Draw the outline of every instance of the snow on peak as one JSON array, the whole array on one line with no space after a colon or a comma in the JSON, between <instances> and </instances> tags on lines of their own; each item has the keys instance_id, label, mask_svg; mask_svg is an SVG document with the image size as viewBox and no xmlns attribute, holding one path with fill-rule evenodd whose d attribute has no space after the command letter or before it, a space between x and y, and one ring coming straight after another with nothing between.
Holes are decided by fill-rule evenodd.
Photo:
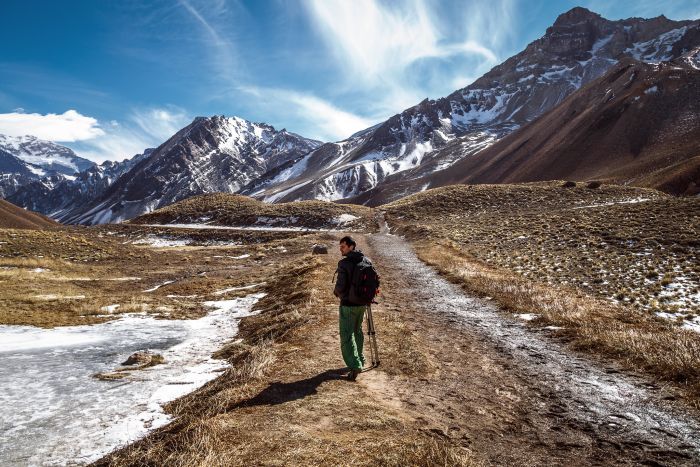
<instances>
[{"instance_id":1,"label":"snow on peak","mask_svg":"<svg viewBox=\"0 0 700 467\"><path fill-rule=\"evenodd\" d=\"M71 149L53 142L43 140L30 135L21 136L13 137L15 136L0 135L0 148L25 162L49 171L70 175L95 165L94 163L85 159L78 157Z\"/></svg>"}]
</instances>

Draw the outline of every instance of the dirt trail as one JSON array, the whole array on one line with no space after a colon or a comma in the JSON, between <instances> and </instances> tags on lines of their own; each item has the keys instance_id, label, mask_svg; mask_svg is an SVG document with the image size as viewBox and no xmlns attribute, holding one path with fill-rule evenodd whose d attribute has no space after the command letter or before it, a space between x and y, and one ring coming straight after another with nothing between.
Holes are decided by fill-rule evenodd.
<instances>
[{"instance_id":1,"label":"dirt trail","mask_svg":"<svg viewBox=\"0 0 700 467\"><path fill-rule=\"evenodd\" d=\"M370 256L382 274L381 304L373 307L382 366L362 373L354 384L346 380L339 348L337 299L333 296L331 279L339 255L336 249L318 259L311 276L305 276L304 288L312 291L307 305L297 304L298 311L309 320L291 330L279 341L258 346L259 357L240 367L240 374L259 375L238 379L235 367L183 403L179 420L95 465L464 465L698 465L700 461L700 423L665 398L673 396L643 379L571 354L563 343L504 315L489 303L466 296L460 288L446 281L416 257L408 242L384 232L358 237L360 247ZM292 283L275 299L287 304L297 285Z\"/></svg>"},{"instance_id":2,"label":"dirt trail","mask_svg":"<svg viewBox=\"0 0 700 467\"><path fill-rule=\"evenodd\" d=\"M509 319L487 302L466 296L461 289L445 280L418 259L406 241L384 232L367 236L362 243L383 275L383 304L376 307L375 320L384 312L397 313L424 346L435 369L432 374L411 376L396 374L388 378L379 371L361 375L360 384L387 399L393 405L400 404L429 430L472 449L478 454L495 463L584 465L605 464L697 465L700 460L700 423L670 401L671 396L647 381L574 355L554 339L525 327L522 321ZM377 326L381 341L381 321Z\"/></svg>"}]
</instances>

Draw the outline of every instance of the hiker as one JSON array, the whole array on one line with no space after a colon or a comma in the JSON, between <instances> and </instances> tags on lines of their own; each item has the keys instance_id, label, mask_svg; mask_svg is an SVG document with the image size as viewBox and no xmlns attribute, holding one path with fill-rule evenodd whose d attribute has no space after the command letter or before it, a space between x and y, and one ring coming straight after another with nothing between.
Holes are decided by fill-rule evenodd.
<instances>
[{"instance_id":1,"label":"hiker","mask_svg":"<svg viewBox=\"0 0 700 467\"><path fill-rule=\"evenodd\" d=\"M339 262L336 272L337 278L333 294L340 299L339 322L342 357L350 371L348 377L351 381L355 380L365 364L365 358L363 354L364 335L362 329L363 320L367 305L371 303L378 290L379 282L379 277L369 261L360 250L356 250L356 242L349 236L344 236L339 243L339 248L343 257ZM358 276L362 271L362 278Z\"/></svg>"}]
</instances>

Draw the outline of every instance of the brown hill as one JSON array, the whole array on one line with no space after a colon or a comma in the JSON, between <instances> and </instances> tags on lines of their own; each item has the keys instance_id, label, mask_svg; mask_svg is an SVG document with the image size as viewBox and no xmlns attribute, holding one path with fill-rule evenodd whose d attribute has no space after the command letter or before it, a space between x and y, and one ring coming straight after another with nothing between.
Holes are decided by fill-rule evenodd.
<instances>
[{"instance_id":1,"label":"brown hill","mask_svg":"<svg viewBox=\"0 0 700 467\"><path fill-rule=\"evenodd\" d=\"M313 200L274 204L267 203L242 195L221 193L194 196L128 221L132 224L205 224L213 226L292 228L310 229L321 228L363 228L374 224L372 210L367 207Z\"/></svg>"},{"instance_id":2,"label":"brown hill","mask_svg":"<svg viewBox=\"0 0 700 467\"><path fill-rule=\"evenodd\" d=\"M673 194L692 195L700 192L698 161L700 154L700 71L687 62L679 61L649 64L626 59L605 75L571 96L552 111L472 158L461 161L447 171L436 175L435 181L442 185L452 183L507 183L559 179L587 180L598 179L661 189Z\"/></svg>"},{"instance_id":3,"label":"brown hill","mask_svg":"<svg viewBox=\"0 0 700 467\"><path fill-rule=\"evenodd\" d=\"M605 75L571 95L558 106L522 128L475 155L461 160L448 168L426 176L389 180L384 185L345 201L374 206L395 200L414 192L417 185L424 189L460 183L475 184L516 183L563 179L582 181L594 180L652 188L676 195L694 195L700 193L700 70L689 60L682 58L674 61L649 64L629 59L624 60ZM443 151L460 151L459 145L446 147Z\"/></svg>"},{"instance_id":4,"label":"brown hill","mask_svg":"<svg viewBox=\"0 0 700 467\"><path fill-rule=\"evenodd\" d=\"M49 218L31 211L27 211L4 200L0 199L0 228L23 229L41 229L54 228L61 225Z\"/></svg>"}]
</instances>

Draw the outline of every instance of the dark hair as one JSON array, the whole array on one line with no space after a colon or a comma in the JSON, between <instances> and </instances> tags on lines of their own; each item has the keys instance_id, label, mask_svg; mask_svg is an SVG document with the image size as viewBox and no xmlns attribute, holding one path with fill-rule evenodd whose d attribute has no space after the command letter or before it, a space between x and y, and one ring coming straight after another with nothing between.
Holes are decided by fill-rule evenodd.
<instances>
[{"instance_id":1,"label":"dark hair","mask_svg":"<svg viewBox=\"0 0 700 467\"><path fill-rule=\"evenodd\" d=\"M356 247L356 243L354 239L352 237L348 236L344 236L344 237L340 239L339 243L345 243L347 246L355 248Z\"/></svg>"}]
</instances>

